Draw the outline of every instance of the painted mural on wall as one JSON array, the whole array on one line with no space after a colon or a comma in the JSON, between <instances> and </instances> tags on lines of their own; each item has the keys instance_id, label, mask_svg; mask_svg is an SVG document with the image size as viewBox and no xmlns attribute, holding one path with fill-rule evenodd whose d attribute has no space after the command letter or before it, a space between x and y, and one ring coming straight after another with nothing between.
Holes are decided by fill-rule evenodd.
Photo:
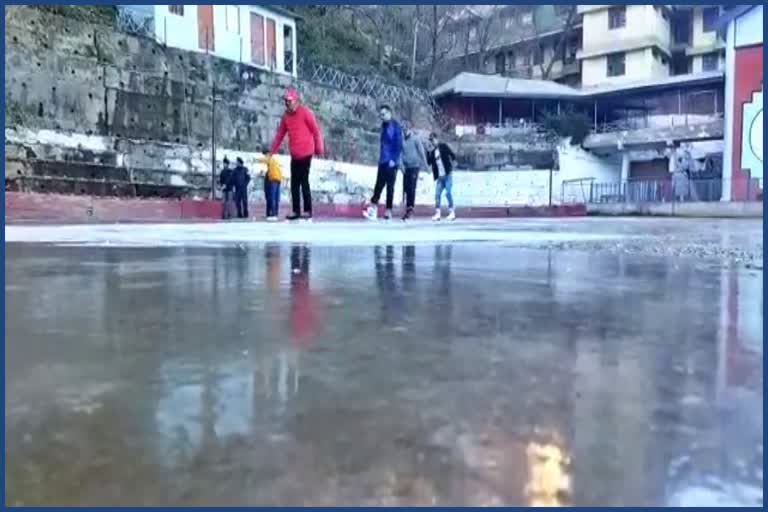
<instances>
[{"instance_id":1,"label":"painted mural on wall","mask_svg":"<svg viewBox=\"0 0 768 512\"><path fill-rule=\"evenodd\" d=\"M748 170L751 178L763 179L763 93L761 91L753 93L751 101L743 105L742 126L741 164L743 169Z\"/></svg>"}]
</instances>

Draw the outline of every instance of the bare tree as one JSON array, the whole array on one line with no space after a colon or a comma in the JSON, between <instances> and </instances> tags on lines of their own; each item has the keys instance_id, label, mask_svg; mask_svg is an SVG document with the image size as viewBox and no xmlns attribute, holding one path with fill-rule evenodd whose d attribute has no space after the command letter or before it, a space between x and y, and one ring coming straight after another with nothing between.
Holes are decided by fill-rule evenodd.
<instances>
[{"instance_id":1,"label":"bare tree","mask_svg":"<svg viewBox=\"0 0 768 512\"><path fill-rule=\"evenodd\" d=\"M577 12L577 5L563 5L563 11L554 14L554 18L547 19L547 12L543 9L554 9L554 6L534 6L531 13L531 22L522 26L520 31L522 43L517 47L531 56L531 66L538 66L541 78L546 80L550 78L555 64L559 62L565 63L567 45L580 18ZM546 51L549 46L553 51L548 55Z\"/></svg>"}]
</instances>

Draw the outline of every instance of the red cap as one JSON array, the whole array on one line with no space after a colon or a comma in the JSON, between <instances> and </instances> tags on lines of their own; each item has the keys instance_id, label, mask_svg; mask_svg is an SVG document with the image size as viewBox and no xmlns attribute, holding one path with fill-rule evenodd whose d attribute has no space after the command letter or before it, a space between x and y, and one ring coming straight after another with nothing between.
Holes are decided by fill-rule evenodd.
<instances>
[{"instance_id":1,"label":"red cap","mask_svg":"<svg viewBox=\"0 0 768 512\"><path fill-rule=\"evenodd\" d=\"M299 100L299 96L298 92L294 89L290 88L285 91L284 98L287 101L295 101Z\"/></svg>"}]
</instances>

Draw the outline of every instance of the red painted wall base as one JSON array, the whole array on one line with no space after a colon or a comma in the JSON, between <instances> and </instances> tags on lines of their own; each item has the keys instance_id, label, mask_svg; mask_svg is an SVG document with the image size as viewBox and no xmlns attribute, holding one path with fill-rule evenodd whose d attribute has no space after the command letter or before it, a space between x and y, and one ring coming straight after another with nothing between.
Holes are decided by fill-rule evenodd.
<instances>
[{"instance_id":1,"label":"red painted wall base","mask_svg":"<svg viewBox=\"0 0 768 512\"><path fill-rule=\"evenodd\" d=\"M5 192L5 223L22 222L58 223L89 222L144 222L215 221L221 218L222 207L220 202L207 200L139 199L125 199L11 192ZM457 208L457 216L464 218L547 217L586 216L586 208L583 204L547 207L479 207ZM314 212L315 218L338 218L361 219L362 205L315 204ZM258 220L264 215L264 204L258 203L251 205L251 215ZM428 206L416 206L416 217L432 216L434 208ZM284 204L281 208L281 214L288 214L288 207Z\"/></svg>"}]
</instances>

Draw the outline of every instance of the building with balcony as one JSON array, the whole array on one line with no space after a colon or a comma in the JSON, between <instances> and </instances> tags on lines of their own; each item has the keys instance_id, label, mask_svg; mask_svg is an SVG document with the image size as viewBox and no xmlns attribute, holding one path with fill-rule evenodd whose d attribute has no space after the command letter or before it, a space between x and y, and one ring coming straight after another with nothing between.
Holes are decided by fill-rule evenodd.
<instances>
[{"instance_id":1,"label":"building with balcony","mask_svg":"<svg viewBox=\"0 0 768 512\"><path fill-rule=\"evenodd\" d=\"M717 22L723 10L720 5L578 5L578 11L582 18L582 48L578 55L581 66L582 86L586 87L646 80L660 79L671 76L719 71L724 67L724 44L717 34Z\"/></svg>"},{"instance_id":2,"label":"building with balcony","mask_svg":"<svg viewBox=\"0 0 768 512\"><path fill-rule=\"evenodd\" d=\"M277 6L265 5L119 5L118 10L121 21L135 27L142 27L143 33L168 46L185 50L209 53L218 57L244 63L278 73L296 76L297 63L296 18L291 12Z\"/></svg>"},{"instance_id":3,"label":"building with balcony","mask_svg":"<svg viewBox=\"0 0 768 512\"><path fill-rule=\"evenodd\" d=\"M583 35L582 48L578 55L582 69L582 86L586 88L599 85L623 83L664 78L670 75L669 69L671 54L671 10L669 6L659 5L578 5L578 11L582 18Z\"/></svg>"}]
</instances>

